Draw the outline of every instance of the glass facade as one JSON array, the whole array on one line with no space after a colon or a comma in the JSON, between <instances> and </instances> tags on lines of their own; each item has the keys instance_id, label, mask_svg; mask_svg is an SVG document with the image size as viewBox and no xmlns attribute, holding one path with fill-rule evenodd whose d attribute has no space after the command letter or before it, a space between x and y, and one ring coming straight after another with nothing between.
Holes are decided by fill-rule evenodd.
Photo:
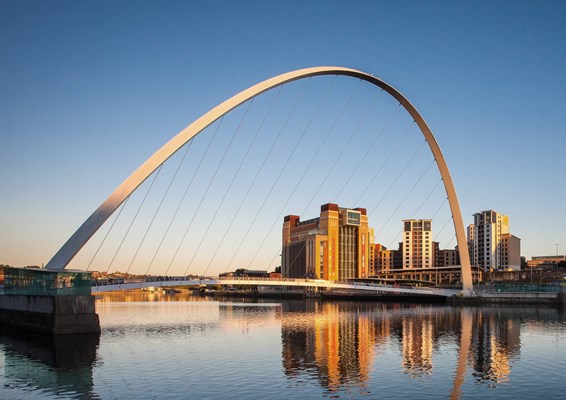
<instances>
[{"instance_id":1,"label":"glass facade","mask_svg":"<svg viewBox=\"0 0 566 400\"><path fill-rule=\"evenodd\" d=\"M15 268L11 267L5 269L5 282L4 293L8 295L91 295L91 273L85 271L67 270L56 272L43 269L29 268Z\"/></svg>"},{"instance_id":2,"label":"glass facade","mask_svg":"<svg viewBox=\"0 0 566 400\"><path fill-rule=\"evenodd\" d=\"M350 225L354 225L359 226L360 224L361 215L359 212L347 211L347 224Z\"/></svg>"}]
</instances>

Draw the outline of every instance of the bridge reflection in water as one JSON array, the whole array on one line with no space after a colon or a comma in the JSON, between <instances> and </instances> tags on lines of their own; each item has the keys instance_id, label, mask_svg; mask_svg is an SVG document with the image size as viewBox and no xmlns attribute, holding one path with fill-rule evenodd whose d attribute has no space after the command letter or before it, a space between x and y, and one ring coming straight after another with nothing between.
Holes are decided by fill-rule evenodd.
<instances>
[{"instance_id":1,"label":"bridge reflection in water","mask_svg":"<svg viewBox=\"0 0 566 400\"><path fill-rule=\"evenodd\" d=\"M527 322L531 332L552 323L566 321L565 310L550 308L458 308L440 305L356 302L323 302L312 299L264 303L248 299L221 301L217 298L192 296L182 293L172 295L124 292L101 294L97 306L103 323L101 341L84 347L84 356L73 356L77 363L56 364L61 352L56 346L39 346L37 351L5 335L0 336L0 354L4 353L4 379L28 382L28 386L54 394L63 388L71 397L122 396L131 393L160 395L165 389L162 376L168 376L167 386L187 395L196 395L206 387L214 386L213 390L222 390L209 381L226 380L226 388L236 381L248 388L256 384L259 395L273 374L283 373L288 383L289 398L298 398L297 394L314 383L322 389L325 397L367 397L415 394L414 387L436 383L435 396L456 399L470 394L470 384L494 387L508 384L514 367L519 364L522 345L521 330ZM229 366L241 363L239 371L224 367L217 357L230 358ZM280 351L280 368L276 368L273 358ZM21 359L28 359L28 365L22 366ZM74 379L74 385L61 384Z\"/></svg>"}]
</instances>

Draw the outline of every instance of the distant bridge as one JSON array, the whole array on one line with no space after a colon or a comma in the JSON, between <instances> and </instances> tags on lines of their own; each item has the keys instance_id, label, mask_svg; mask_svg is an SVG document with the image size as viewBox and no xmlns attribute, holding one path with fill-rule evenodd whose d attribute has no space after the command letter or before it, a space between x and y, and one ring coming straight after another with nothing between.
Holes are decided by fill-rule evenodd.
<instances>
[{"instance_id":1,"label":"distant bridge","mask_svg":"<svg viewBox=\"0 0 566 400\"><path fill-rule=\"evenodd\" d=\"M147 288L154 287L172 287L187 286L191 287L212 286L264 286L285 287L318 288L352 291L361 294L389 294L450 297L461 294L461 290L446 289L427 287L404 286L387 284L354 282L337 282L314 279L282 278L278 279L268 278L240 277L216 278L190 279L163 277L160 278L107 283L101 284L95 282L91 290L93 294L104 292Z\"/></svg>"}]
</instances>

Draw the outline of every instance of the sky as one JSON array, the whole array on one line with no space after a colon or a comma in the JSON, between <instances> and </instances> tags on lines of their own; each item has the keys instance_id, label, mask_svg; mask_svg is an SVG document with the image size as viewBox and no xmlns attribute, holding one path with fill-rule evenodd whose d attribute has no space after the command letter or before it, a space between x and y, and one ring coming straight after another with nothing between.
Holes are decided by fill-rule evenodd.
<instances>
[{"instance_id":1,"label":"sky","mask_svg":"<svg viewBox=\"0 0 566 400\"><path fill-rule=\"evenodd\" d=\"M450 168L466 226L478 211L492 209L510 216L511 233L521 238L522 256L566 254L566 195L565 190L566 104L566 3L562 1L236 1L0 1L0 228L0 265L40 265L47 262L78 227L129 174L176 133L222 101L260 81L291 70L320 65L346 66L375 75L397 88L415 105L434 133ZM394 221L408 217L395 214ZM272 235L280 235L278 224Z\"/></svg>"}]
</instances>

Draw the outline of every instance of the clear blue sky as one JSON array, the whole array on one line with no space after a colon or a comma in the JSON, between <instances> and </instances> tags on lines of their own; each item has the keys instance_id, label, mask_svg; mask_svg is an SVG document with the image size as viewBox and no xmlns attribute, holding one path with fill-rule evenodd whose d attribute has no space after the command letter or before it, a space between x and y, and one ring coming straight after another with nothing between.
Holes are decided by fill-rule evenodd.
<instances>
[{"instance_id":1,"label":"clear blue sky","mask_svg":"<svg viewBox=\"0 0 566 400\"><path fill-rule=\"evenodd\" d=\"M420 111L435 134L450 167L466 224L471 223L473 213L490 208L509 215L512 233L521 238L524 256L556 254L556 242L562 255L566 252L565 150L566 146L566 1L208 1L0 1L0 264L25 265L46 263L71 234L129 174L168 139L209 109L236 93L264 79L294 69L320 65L348 66L377 75L403 92Z\"/></svg>"}]
</instances>

